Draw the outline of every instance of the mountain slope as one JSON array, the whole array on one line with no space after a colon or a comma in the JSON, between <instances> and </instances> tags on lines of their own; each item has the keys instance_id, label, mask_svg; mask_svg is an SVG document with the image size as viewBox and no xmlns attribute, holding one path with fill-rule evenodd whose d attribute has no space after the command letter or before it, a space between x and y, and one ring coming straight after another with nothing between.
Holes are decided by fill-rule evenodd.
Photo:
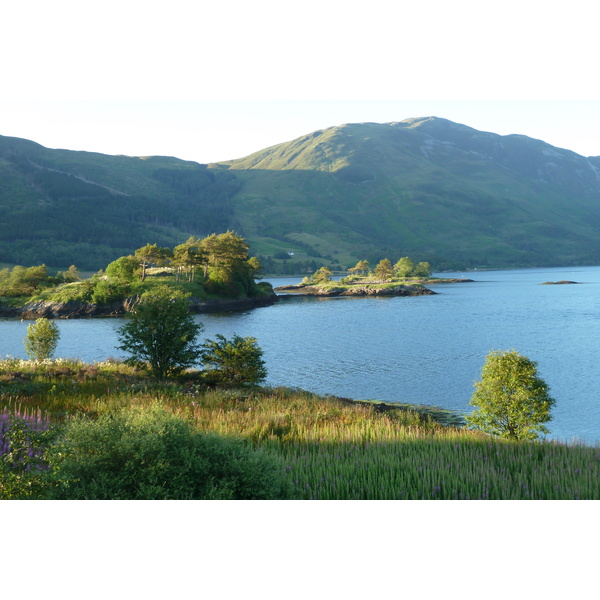
<instances>
[{"instance_id":1,"label":"mountain slope","mask_svg":"<svg viewBox=\"0 0 600 600\"><path fill-rule=\"evenodd\" d=\"M437 268L532 266L600 263L600 157L584 157L522 135L499 136L432 116L392 123L359 123L327 128L233 161L207 165L165 157L129 157L47 149L30 141L0 136L0 262L96 268L149 242L173 246L191 235L202 236L232 228L249 240L252 253L268 257L295 252L294 260L346 267L360 259L377 260L385 256L393 260L406 255L431 262Z\"/></svg>"},{"instance_id":2,"label":"mountain slope","mask_svg":"<svg viewBox=\"0 0 600 600\"><path fill-rule=\"evenodd\" d=\"M523 266L598 262L600 255L598 236L600 225L600 159L583 157L524 136L501 136L476 130L449 121L430 117L386 124L362 123L330 128L222 165L245 182L234 198L236 215L248 235L312 242L323 252L366 256L387 253L395 257L410 253L441 266Z\"/></svg>"},{"instance_id":3,"label":"mountain slope","mask_svg":"<svg viewBox=\"0 0 600 600\"><path fill-rule=\"evenodd\" d=\"M227 229L233 210L229 199L240 185L232 174L209 171L206 165L165 157L137 158L60 150L50 150L30 141L0 136L0 262L67 266L75 262L79 268L98 269L111 261L151 241L163 245L180 243L188 235L202 235Z\"/></svg>"}]
</instances>

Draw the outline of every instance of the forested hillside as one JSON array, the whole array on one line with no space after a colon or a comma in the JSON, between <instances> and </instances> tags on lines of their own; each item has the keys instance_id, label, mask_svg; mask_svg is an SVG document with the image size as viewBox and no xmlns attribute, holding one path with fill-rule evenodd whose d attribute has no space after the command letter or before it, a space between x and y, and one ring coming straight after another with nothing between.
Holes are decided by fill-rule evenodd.
<instances>
[{"instance_id":1,"label":"forested hillside","mask_svg":"<svg viewBox=\"0 0 600 600\"><path fill-rule=\"evenodd\" d=\"M587 158L521 135L501 136L431 117L384 124L364 123L332 127L258 152L248 157L219 164L202 165L169 157L130 157L47 149L31 141L0 136L0 262L27 265L44 263L63 268L75 263L80 269L97 269L149 242L168 247L184 242L189 236L234 230L246 238L268 272L312 272L321 265L344 269L363 259L378 260L384 255L393 261L405 255L417 255L437 269L450 268L600 264L600 157Z\"/></svg>"},{"instance_id":2,"label":"forested hillside","mask_svg":"<svg viewBox=\"0 0 600 600\"><path fill-rule=\"evenodd\" d=\"M227 230L233 215L231 198L241 185L233 174L211 170L205 165L164 157L137 158L47 149L32 142L0 136L0 262L24 264L46 264L60 266L76 263L79 268L95 270L149 242L167 246L183 242L191 234L206 235Z\"/></svg>"}]
</instances>

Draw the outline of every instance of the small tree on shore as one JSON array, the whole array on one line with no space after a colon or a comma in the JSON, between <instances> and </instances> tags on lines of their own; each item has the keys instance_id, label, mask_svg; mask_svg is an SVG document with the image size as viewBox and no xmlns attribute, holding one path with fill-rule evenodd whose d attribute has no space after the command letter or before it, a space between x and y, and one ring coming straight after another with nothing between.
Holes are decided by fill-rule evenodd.
<instances>
[{"instance_id":1,"label":"small tree on shore","mask_svg":"<svg viewBox=\"0 0 600 600\"><path fill-rule=\"evenodd\" d=\"M255 338L249 337L241 337L235 334L231 340L227 340L223 335L217 334L217 340L207 340L203 345L202 357L205 365L209 367L207 374L209 379L215 383L224 383L232 385L255 384L259 383L265 379L267 374L265 364L262 358L263 353Z\"/></svg>"},{"instance_id":2,"label":"small tree on shore","mask_svg":"<svg viewBox=\"0 0 600 600\"><path fill-rule=\"evenodd\" d=\"M200 347L196 342L196 338L203 328L201 324L195 322L189 311L189 296L167 286L163 285L142 295L140 300L131 311L129 320L119 329L119 348L131 354L128 362L148 369L156 378L161 379L177 374L196 363L201 355Z\"/></svg>"},{"instance_id":3,"label":"small tree on shore","mask_svg":"<svg viewBox=\"0 0 600 600\"><path fill-rule=\"evenodd\" d=\"M492 351L486 358L482 371L481 380L475 382L475 391L469 403L478 408L472 414L467 416L467 422L473 427L497 436L517 440L527 440L536 439L539 433L548 433L548 429L543 424L551 420L550 410L556 401L549 395L549 387L537 374L537 364L514 350L508 351Z\"/></svg>"},{"instance_id":4,"label":"small tree on shore","mask_svg":"<svg viewBox=\"0 0 600 600\"><path fill-rule=\"evenodd\" d=\"M32 360L43 360L52 357L56 349L60 336L59 328L56 323L46 318L39 318L33 323L28 325L27 332L24 342L26 352Z\"/></svg>"}]
</instances>

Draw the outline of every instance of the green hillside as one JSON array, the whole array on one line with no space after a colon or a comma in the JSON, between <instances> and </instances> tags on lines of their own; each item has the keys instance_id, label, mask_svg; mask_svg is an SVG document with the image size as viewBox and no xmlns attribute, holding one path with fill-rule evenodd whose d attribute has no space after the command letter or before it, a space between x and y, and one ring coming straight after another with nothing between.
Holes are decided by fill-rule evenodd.
<instances>
[{"instance_id":1,"label":"green hillside","mask_svg":"<svg viewBox=\"0 0 600 600\"><path fill-rule=\"evenodd\" d=\"M238 179L231 174L208 170L207 166L168 157L139 157L111 156L94 153L47 149L33 142L0 136L0 262L30 265L43 262L57 267L76 263L79 268L94 270L150 242L165 246L182 243L190 235L206 235L227 230L233 211L230 198L239 187Z\"/></svg>"},{"instance_id":2,"label":"green hillside","mask_svg":"<svg viewBox=\"0 0 600 600\"><path fill-rule=\"evenodd\" d=\"M148 243L170 246L184 242L190 235L203 236L232 229L249 240L251 254L261 256L270 269L313 269L324 264L346 268L360 259L377 260L386 255L393 261L407 255L432 264L435 269L452 268L600 264L600 157L587 158L522 135L501 136L480 131L439 118L430 117L386 124L360 123L328 128L229 162L206 165L165 157L130 157L47 149L33 142L0 136L0 263L39 264L66 267L73 263L82 269L95 269Z\"/></svg>"},{"instance_id":3,"label":"green hillside","mask_svg":"<svg viewBox=\"0 0 600 600\"><path fill-rule=\"evenodd\" d=\"M588 159L523 136L501 136L485 133L441 119L429 118L386 124L351 124L324 130L223 165L245 182L234 198L236 214L247 236L304 242L333 257L370 257L416 255L437 267L520 266L591 263L600 261L600 158Z\"/></svg>"}]
</instances>

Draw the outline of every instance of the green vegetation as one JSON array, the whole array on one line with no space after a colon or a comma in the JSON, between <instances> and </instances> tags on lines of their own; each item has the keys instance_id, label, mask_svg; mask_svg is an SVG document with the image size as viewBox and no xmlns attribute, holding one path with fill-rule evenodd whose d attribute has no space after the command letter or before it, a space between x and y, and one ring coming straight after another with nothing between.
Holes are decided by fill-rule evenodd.
<instances>
[{"instance_id":1,"label":"green vegetation","mask_svg":"<svg viewBox=\"0 0 600 600\"><path fill-rule=\"evenodd\" d=\"M235 334L231 340L227 340L224 336L217 334L217 340L209 340L203 344L201 354L204 364L210 368L204 378L215 383L235 385L259 384L267 377L267 371L262 357L263 353L255 338L249 337L241 337Z\"/></svg>"},{"instance_id":2,"label":"green vegetation","mask_svg":"<svg viewBox=\"0 0 600 600\"><path fill-rule=\"evenodd\" d=\"M364 257L374 265L380 256L420 255L438 270L489 267L599 264L600 246L596 229L600 214L596 199L600 191L596 172L600 165L598 157L586 158L522 136L499 136L440 119L428 118L386 124L366 123L327 128L235 160L209 166L167 157L136 158L47 149L29 141L0 136L0 210L4 219L0 232L0 262L11 264L40 264L43 259L54 268L65 268L76 255L78 266L92 272L152 241L160 248L176 246L193 234L204 236L234 228L244 236L269 274L310 274L323 264L332 270L342 270Z\"/></svg>"},{"instance_id":3,"label":"green vegetation","mask_svg":"<svg viewBox=\"0 0 600 600\"><path fill-rule=\"evenodd\" d=\"M60 337L60 333L57 324L45 318L40 318L33 323L28 325L27 331L27 335L24 341L26 353L32 360L44 360L53 356Z\"/></svg>"},{"instance_id":4,"label":"green vegetation","mask_svg":"<svg viewBox=\"0 0 600 600\"><path fill-rule=\"evenodd\" d=\"M258 497L284 497L320 499L600 499L600 458L598 448L527 440L509 440L458 427L445 426L420 411L351 401L280 388L207 388L198 372L188 370L175 380L158 383L142 371L117 361L91 364L56 359L36 362L13 359L0 362L0 454L0 498L101 497L190 497L197 493L203 497L247 497L233 494L251 480ZM232 458L234 464L227 476L212 472L202 476L210 485L184 480L198 469L211 469L200 456L222 456L221 451ZM232 439L239 455L213 437Z\"/></svg>"},{"instance_id":5,"label":"green vegetation","mask_svg":"<svg viewBox=\"0 0 600 600\"><path fill-rule=\"evenodd\" d=\"M67 425L57 444L53 445L48 453L49 470L45 482L49 499L140 500L185 499L275 499L287 497L290 486L282 477L276 461L265 453L251 448L240 440L199 432L190 419L183 418L157 404L152 404L147 407L122 409L113 413L100 415L97 419L79 415Z\"/></svg>"},{"instance_id":6,"label":"green vegetation","mask_svg":"<svg viewBox=\"0 0 600 600\"><path fill-rule=\"evenodd\" d=\"M468 418L469 424L490 434L515 440L536 439L539 433L549 433L544 423L551 421L550 410L556 401L549 395L549 387L537 374L537 364L514 350L510 351L492 351L487 357L482 370L481 380L475 382L476 390L473 395L470 404L478 408Z\"/></svg>"},{"instance_id":7,"label":"green vegetation","mask_svg":"<svg viewBox=\"0 0 600 600\"><path fill-rule=\"evenodd\" d=\"M50 276L45 265L27 268L17 266L0 270L0 304L22 307L26 303L43 301L55 303L77 302L100 305L106 305L142 295L158 285L168 285L174 293L183 292L199 300L227 298L250 298L272 294L272 289L269 283L257 283L262 267L257 258L248 256L248 246L245 239L230 231L220 234L212 234L204 239L190 238L172 250L168 247L160 248L155 244L148 244L136 250L133 255L120 257L88 279L81 281L76 267L72 266L66 273L59 272L56 276Z\"/></svg>"},{"instance_id":8,"label":"green vegetation","mask_svg":"<svg viewBox=\"0 0 600 600\"><path fill-rule=\"evenodd\" d=\"M128 321L119 329L119 349L131 354L129 363L142 367L147 367L154 377L162 380L169 376L175 375L192 366L197 362L201 355L200 347L196 340L203 327L196 323L189 313L189 303L188 296L166 286L160 286L143 294L129 313Z\"/></svg>"}]
</instances>

